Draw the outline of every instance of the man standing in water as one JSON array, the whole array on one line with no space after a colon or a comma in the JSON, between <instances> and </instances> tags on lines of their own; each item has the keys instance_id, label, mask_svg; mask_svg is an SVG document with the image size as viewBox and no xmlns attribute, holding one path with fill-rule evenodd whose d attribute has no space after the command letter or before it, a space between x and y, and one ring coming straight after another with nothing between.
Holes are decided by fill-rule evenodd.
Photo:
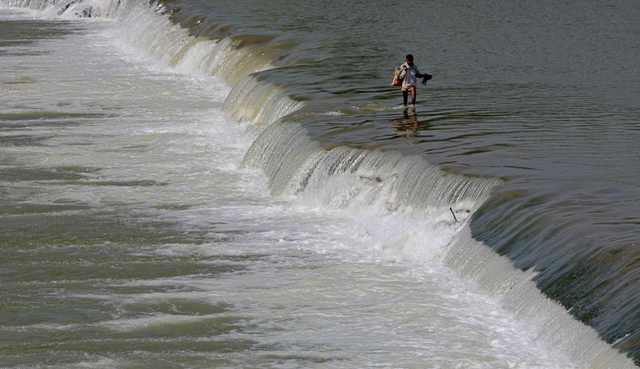
<instances>
[{"instance_id":1,"label":"man standing in water","mask_svg":"<svg viewBox=\"0 0 640 369\"><path fill-rule=\"evenodd\" d=\"M407 107L408 99L411 96L411 105L415 106L416 102L417 88L416 89L417 78L423 78L422 84L424 84L433 77L427 73L421 74L417 67L413 62L413 54L409 54L405 58L405 62L400 67L400 72L398 79L402 81L403 104Z\"/></svg>"}]
</instances>

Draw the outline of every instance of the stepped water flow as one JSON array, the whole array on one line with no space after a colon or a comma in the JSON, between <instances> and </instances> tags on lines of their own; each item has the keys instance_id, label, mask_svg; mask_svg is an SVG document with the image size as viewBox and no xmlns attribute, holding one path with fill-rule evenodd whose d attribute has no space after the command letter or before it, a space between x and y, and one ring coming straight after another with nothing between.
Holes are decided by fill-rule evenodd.
<instances>
[{"instance_id":1,"label":"stepped water flow","mask_svg":"<svg viewBox=\"0 0 640 369\"><path fill-rule=\"evenodd\" d=\"M296 100L287 90L287 86L275 85L263 77L266 71L286 65L287 50L294 45L271 37L234 35L225 27L207 24L206 19L185 16L167 4L129 1L69 1L52 4L45 1L1 0L3 5L41 10L46 16L69 17L105 17L118 24L111 31L122 45L140 50L148 57L183 73L220 76L232 87L223 106L233 119L253 121L261 130L244 157L245 165L258 168L266 174L273 195L301 204L331 209L356 217L365 214L412 229L413 234L407 238L383 240L388 243L382 253L394 260L422 263L433 261L440 262L473 281L532 329L537 340L568 355L576 367L598 369L635 367L629 359L601 340L593 329L575 320L559 305L543 295L532 280L535 270L521 271L515 268L507 258L497 255L487 246L473 239L469 226L474 212L488 199L500 180L447 173L418 156L408 156L399 153L341 146L331 147L312 139L304 125L305 114L313 110L313 103ZM435 237L442 234L438 251L425 252L421 248L424 237ZM460 223L453 223L449 211L454 211Z\"/></svg>"}]
</instances>

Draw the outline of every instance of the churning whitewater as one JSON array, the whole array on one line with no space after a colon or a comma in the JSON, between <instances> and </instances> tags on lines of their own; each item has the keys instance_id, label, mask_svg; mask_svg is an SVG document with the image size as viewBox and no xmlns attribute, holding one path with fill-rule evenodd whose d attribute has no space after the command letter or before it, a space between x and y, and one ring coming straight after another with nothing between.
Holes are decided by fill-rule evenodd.
<instances>
[{"instance_id":1,"label":"churning whitewater","mask_svg":"<svg viewBox=\"0 0 640 369\"><path fill-rule=\"evenodd\" d=\"M290 44L285 40L266 41L259 36L229 37L222 25L196 33L175 21L174 12L162 3L99 0L54 2L0 0L0 23L5 30L0 57L5 92L0 97L1 160L3 251L8 259L0 266L5 309L0 314L0 368L371 368L422 368L619 369L635 367L630 359L600 339L596 331L573 318L563 307L544 296L533 281L535 271L520 271L507 259L473 238L469 225L472 218L502 179L450 173L426 161L423 156L356 146L327 144L313 138L302 122L324 107L295 97L286 84L276 85L263 76L277 72Z\"/></svg>"}]
</instances>

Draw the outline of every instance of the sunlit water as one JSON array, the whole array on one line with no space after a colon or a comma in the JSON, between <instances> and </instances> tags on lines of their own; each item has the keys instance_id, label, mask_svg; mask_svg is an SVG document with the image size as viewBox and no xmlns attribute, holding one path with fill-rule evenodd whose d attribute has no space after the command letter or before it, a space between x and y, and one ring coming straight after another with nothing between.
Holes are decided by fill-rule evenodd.
<instances>
[{"instance_id":1,"label":"sunlit water","mask_svg":"<svg viewBox=\"0 0 640 369\"><path fill-rule=\"evenodd\" d=\"M140 49L140 35L116 21L51 20L51 14L1 9L0 63L2 87L0 121L1 264L0 357L1 367L210 368L366 368L607 368L607 363L581 362L570 348L572 341L556 345L544 333L554 328L531 319L523 319L506 306L504 300L451 268L450 248L470 219L466 210L476 210L482 200L464 199L455 202L459 223L454 223L448 206L402 207L402 201L383 196L394 179L367 172L335 177L325 183L312 176L307 191L271 195L267 181L273 177L246 165L245 155L265 140L264 126L236 121L222 110L231 88L219 78L198 72L188 61L177 64ZM168 32L158 15L140 14L140 28L146 30L144 22L158 22L157 33Z\"/></svg>"}]
</instances>

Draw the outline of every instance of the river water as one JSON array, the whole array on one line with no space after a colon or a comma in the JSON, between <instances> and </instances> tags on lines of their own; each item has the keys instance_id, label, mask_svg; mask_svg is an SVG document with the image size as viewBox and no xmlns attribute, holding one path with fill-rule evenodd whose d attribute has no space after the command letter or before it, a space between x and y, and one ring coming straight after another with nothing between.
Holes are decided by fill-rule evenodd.
<instances>
[{"instance_id":1,"label":"river water","mask_svg":"<svg viewBox=\"0 0 640 369\"><path fill-rule=\"evenodd\" d=\"M640 91L638 6L633 2L512 2L303 2L239 0L147 2L94 0L53 2L0 0L0 250L0 368L547 368L633 368L640 352L639 235ZM388 86L391 71L409 51L434 79L418 89L417 108L404 110L398 90Z\"/></svg>"}]
</instances>

